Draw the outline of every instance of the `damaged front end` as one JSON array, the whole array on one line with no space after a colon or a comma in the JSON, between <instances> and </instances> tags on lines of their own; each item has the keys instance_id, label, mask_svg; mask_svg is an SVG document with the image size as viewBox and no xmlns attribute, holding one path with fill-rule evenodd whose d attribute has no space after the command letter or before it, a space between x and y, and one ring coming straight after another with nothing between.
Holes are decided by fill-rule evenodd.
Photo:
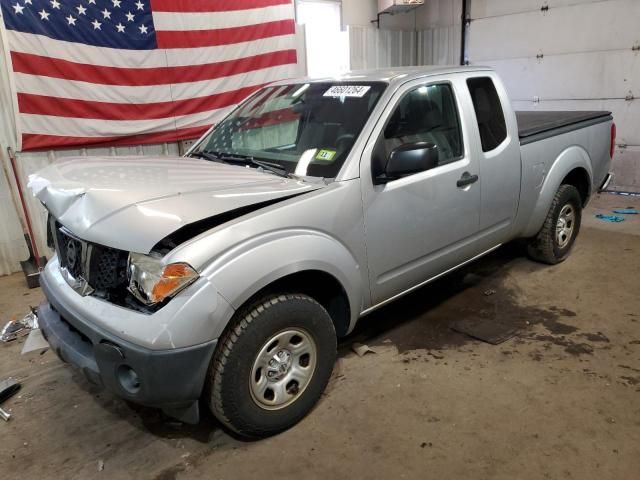
<instances>
[{"instance_id":1,"label":"damaged front end","mask_svg":"<svg viewBox=\"0 0 640 480\"><path fill-rule=\"evenodd\" d=\"M252 169L188 158L108 158L70 159L55 163L30 177L29 187L49 212L47 231L48 245L58 254L60 275L78 295L96 297L126 308L148 313L156 312L170 299L197 279L199 267L182 258L179 264L166 264L162 261L167 254L186 241L240 217L293 197L316 190L322 186L294 179L279 177Z\"/></svg>"},{"instance_id":2,"label":"damaged front end","mask_svg":"<svg viewBox=\"0 0 640 480\"><path fill-rule=\"evenodd\" d=\"M117 305L145 312L152 312L143 303L138 301L128 289L128 274L129 252L85 241L77 237L57 221L53 216L49 215L47 229L48 246L57 252L61 275L69 286L81 296L91 295L108 301Z\"/></svg>"}]
</instances>

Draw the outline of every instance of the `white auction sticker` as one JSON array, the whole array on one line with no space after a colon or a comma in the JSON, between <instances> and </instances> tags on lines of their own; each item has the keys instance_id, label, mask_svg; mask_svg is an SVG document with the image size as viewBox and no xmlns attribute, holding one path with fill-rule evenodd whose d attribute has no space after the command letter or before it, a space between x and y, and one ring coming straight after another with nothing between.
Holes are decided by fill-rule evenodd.
<instances>
[{"instance_id":1,"label":"white auction sticker","mask_svg":"<svg viewBox=\"0 0 640 480\"><path fill-rule=\"evenodd\" d=\"M339 86L333 86L328 89L322 96L329 97L355 97L360 98L364 96L371 87L369 86L347 85L343 85Z\"/></svg>"}]
</instances>

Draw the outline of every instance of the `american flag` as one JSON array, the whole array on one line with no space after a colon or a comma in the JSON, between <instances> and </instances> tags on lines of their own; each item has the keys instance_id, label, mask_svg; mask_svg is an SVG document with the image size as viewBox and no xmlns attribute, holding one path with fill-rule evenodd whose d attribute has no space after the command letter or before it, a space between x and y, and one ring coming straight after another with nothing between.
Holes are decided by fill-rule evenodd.
<instances>
[{"instance_id":1,"label":"american flag","mask_svg":"<svg viewBox=\"0 0 640 480\"><path fill-rule=\"evenodd\" d=\"M12 65L16 99L19 149L26 150L103 144L118 145L164 142L196 138L233 106L260 87L273 81L298 75L293 0L0 0L9 60Z\"/></svg>"}]
</instances>

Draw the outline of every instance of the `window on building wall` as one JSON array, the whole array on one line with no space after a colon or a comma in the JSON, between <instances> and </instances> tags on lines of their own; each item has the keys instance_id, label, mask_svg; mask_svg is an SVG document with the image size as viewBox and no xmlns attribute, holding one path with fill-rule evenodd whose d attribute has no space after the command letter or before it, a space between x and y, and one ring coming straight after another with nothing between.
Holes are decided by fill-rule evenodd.
<instances>
[{"instance_id":1,"label":"window on building wall","mask_svg":"<svg viewBox=\"0 0 640 480\"><path fill-rule=\"evenodd\" d=\"M307 72L309 76L330 76L342 73L349 69L348 33L341 31L341 2L328 0L297 0L297 23L305 26Z\"/></svg>"}]
</instances>

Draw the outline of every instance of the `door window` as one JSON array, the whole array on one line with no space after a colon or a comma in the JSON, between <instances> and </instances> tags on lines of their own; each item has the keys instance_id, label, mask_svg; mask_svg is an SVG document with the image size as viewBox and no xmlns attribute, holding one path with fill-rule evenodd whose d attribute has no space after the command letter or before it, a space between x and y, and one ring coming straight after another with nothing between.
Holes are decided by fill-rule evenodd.
<instances>
[{"instance_id":1,"label":"door window","mask_svg":"<svg viewBox=\"0 0 640 480\"><path fill-rule=\"evenodd\" d=\"M426 86L421 86L407 93L399 103L391 116L377 145L373 168L375 174L383 172L390 154L396 148L403 145L419 142L431 143L437 147L438 155L438 166L460 159L463 155L462 137L459 118L452 87L448 84L434 84Z\"/></svg>"},{"instance_id":2,"label":"door window","mask_svg":"<svg viewBox=\"0 0 640 480\"><path fill-rule=\"evenodd\" d=\"M485 77L480 78L472 78L467 80L467 84L471 95L476 115L483 152L487 152L492 150L499 146L507 137L507 130L503 112L499 97L491 78Z\"/></svg>"}]
</instances>

